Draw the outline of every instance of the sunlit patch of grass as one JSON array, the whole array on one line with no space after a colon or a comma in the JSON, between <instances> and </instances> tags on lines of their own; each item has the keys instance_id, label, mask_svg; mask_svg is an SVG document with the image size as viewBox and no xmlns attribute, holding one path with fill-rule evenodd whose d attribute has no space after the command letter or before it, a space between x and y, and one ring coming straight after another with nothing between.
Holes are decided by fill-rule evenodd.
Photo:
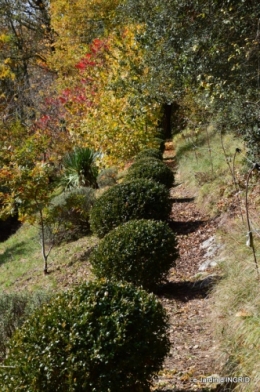
<instances>
[{"instance_id":1,"label":"sunlit patch of grass","mask_svg":"<svg viewBox=\"0 0 260 392\"><path fill-rule=\"evenodd\" d=\"M186 130L175 136L173 140L176 151L176 157L179 168L180 182L184 182L189 184L189 188L193 189L195 194L197 194L197 200L200 206L206 207L206 211L214 215L225 208L228 203L228 200L235 190L235 186L230 169L233 170L233 160L236 148L240 148L242 153L236 155L235 163L234 167L235 171L242 170L242 163L246 152L243 148L242 142L232 135L224 135L221 142L220 132L215 131L213 127L209 127L208 132L204 130L197 132L196 136L192 130ZM225 154L223 149L222 142L224 146Z\"/></svg>"},{"instance_id":2,"label":"sunlit patch of grass","mask_svg":"<svg viewBox=\"0 0 260 392\"><path fill-rule=\"evenodd\" d=\"M87 236L73 242L62 244L51 251L48 262L49 275L43 275L43 261L41 253L41 247L39 241L39 237L37 228L26 224L24 224L17 232L6 241L0 244L0 290L7 292L17 291L25 289L30 291L35 290L42 290L40 289L55 291L66 288L85 280L93 279L88 263L87 258L88 251L99 241L95 236Z\"/></svg>"},{"instance_id":3,"label":"sunlit patch of grass","mask_svg":"<svg viewBox=\"0 0 260 392\"><path fill-rule=\"evenodd\" d=\"M224 277L220 283L215 287L212 298L214 302L214 325L217 326L216 331L217 337L222 355L221 359L224 363L224 371L226 376L247 376L251 379L250 383L239 383L234 390L239 391L254 392L258 390L260 383L260 283L257 277L257 273L253 258L252 249L247 247L245 243L245 233L241 224L236 225L231 223L226 223L221 235L224 236L226 251L226 260L222 265L222 269L224 273ZM260 256L260 241L256 238L255 245L258 250L257 254L258 260Z\"/></svg>"},{"instance_id":4,"label":"sunlit patch of grass","mask_svg":"<svg viewBox=\"0 0 260 392\"><path fill-rule=\"evenodd\" d=\"M0 283L1 291L6 289L13 285L18 278L23 275L25 271L31 270L37 268L39 259L41 259L40 248L37 238L37 230L33 226L23 225L20 229L5 242L0 243Z\"/></svg>"}]
</instances>

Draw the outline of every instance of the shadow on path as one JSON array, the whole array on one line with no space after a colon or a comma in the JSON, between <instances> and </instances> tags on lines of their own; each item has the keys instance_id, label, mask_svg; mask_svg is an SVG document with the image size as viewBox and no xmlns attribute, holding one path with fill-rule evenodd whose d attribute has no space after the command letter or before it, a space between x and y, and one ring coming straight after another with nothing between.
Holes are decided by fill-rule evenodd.
<instances>
[{"instance_id":1,"label":"shadow on path","mask_svg":"<svg viewBox=\"0 0 260 392\"><path fill-rule=\"evenodd\" d=\"M219 392L226 391L224 392L232 391L229 389L219 389L219 387L215 387L217 388L211 389L209 390L208 388L196 389L196 392ZM194 388L193 390L181 389L176 390L175 388L173 389L157 389L152 392L194 392Z\"/></svg>"},{"instance_id":2,"label":"shadow on path","mask_svg":"<svg viewBox=\"0 0 260 392\"><path fill-rule=\"evenodd\" d=\"M208 223L208 221L203 221L199 220L193 221L179 221L169 220L168 223L169 227L177 234L181 234L182 235L191 233L195 231L200 227Z\"/></svg>"},{"instance_id":3,"label":"shadow on path","mask_svg":"<svg viewBox=\"0 0 260 392\"><path fill-rule=\"evenodd\" d=\"M194 299L202 298L206 298L210 292L212 288L217 282L220 278L220 277L214 275L205 277L206 278L195 281L173 282L169 282L159 287L156 292L157 295L165 297L169 299L173 299L177 300L181 302L187 302Z\"/></svg>"}]
</instances>

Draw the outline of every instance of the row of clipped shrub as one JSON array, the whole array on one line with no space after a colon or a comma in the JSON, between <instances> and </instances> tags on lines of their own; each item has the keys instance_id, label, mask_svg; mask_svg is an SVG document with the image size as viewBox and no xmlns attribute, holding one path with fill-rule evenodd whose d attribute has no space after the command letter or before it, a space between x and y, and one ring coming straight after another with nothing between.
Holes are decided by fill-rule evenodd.
<instances>
[{"instance_id":1,"label":"row of clipped shrub","mask_svg":"<svg viewBox=\"0 0 260 392\"><path fill-rule=\"evenodd\" d=\"M163 185L168 189L172 187L174 179L173 172L162 162L156 158L152 157L148 157L144 158L141 158L135 161L129 169L126 176L126 180L130 181L138 179L150 179L155 181Z\"/></svg>"},{"instance_id":2,"label":"row of clipped shrub","mask_svg":"<svg viewBox=\"0 0 260 392\"><path fill-rule=\"evenodd\" d=\"M174 179L173 172L161 161L162 157L161 152L153 149L148 149L138 154L135 161L128 170L123 183L117 185L109 188L95 203L90 215L90 221L93 231L101 238L112 229L123 223L133 219L145 219L166 220L169 216L171 206L168 189L173 185ZM157 153L159 158L155 158Z\"/></svg>"},{"instance_id":3,"label":"row of clipped shrub","mask_svg":"<svg viewBox=\"0 0 260 392\"><path fill-rule=\"evenodd\" d=\"M169 196L169 188L173 185L174 177L172 172L162 161L162 153L151 149L139 154L132 165L128 170L124 182L108 189L95 203L90 214L90 221L92 229L102 240L92 254L90 260L94 272L98 278L107 278L111 280L124 280L148 290L154 290L158 284L164 280L169 270L174 264L178 254L175 236L165 222L168 218L171 208Z\"/></svg>"},{"instance_id":4,"label":"row of clipped shrub","mask_svg":"<svg viewBox=\"0 0 260 392\"><path fill-rule=\"evenodd\" d=\"M168 190L165 186L170 186L169 174L158 176L159 171L163 174L161 156L145 159L141 155L135 159L139 166L150 166L148 171L143 170L144 177L137 175L133 166L123 183L111 187L100 196L88 210L91 228L102 239L90 258L93 270L99 280L82 285L75 289L59 295L49 303L45 303L39 310L35 312L15 334L10 344L8 356L5 363L6 368L0 369L0 383L3 387L3 392L12 391L20 391L101 392L149 392L154 375L159 371L169 350L170 344L167 332L168 318L164 309L156 297L141 288L151 291L166 277L169 269L174 263L178 254L175 236L166 223L171 207ZM57 210L58 217L63 210Z\"/></svg>"}]
</instances>

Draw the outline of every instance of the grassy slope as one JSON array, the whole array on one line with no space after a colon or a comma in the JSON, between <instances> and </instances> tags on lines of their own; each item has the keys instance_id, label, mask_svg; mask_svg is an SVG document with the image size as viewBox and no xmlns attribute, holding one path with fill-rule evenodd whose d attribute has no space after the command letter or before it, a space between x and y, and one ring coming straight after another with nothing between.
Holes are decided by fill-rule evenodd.
<instances>
[{"instance_id":1,"label":"grassy slope","mask_svg":"<svg viewBox=\"0 0 260 392\"><path fill-rule=\"evenodd\" d=\"M25 224L16 233L3 243L0 243L0 292L7 292L27 290L47 290L56 291L79 283L80 281L91 278L91 273L85 252L97 243L97 237L91 236L82 238L77 241L62 245L53 249L49 257L49 274L45 276L43 273L43 264L38 236L36 228Z\"/></svg>"},{"instance_id":2,"label":"grassy slope","mask_svg":"<svg viewBox=\"0 0 260 392\"><path fill-rule=\"evenodd\" d=\"M213 322L216 327L216 339L219 343L220 351L220 360L225 364L221 376L247 376L251 378L250 383L236 383L236 391L255 392L259 390L260 377L260 283L257 279L256 269L254 263L252 249L246 246L246 240L247 228L245 216L245 179L248 168L245 164L245 152L240 142L229 135L224 137L224 147L231 165L236 147L242 148L242 152L236 160L235 168L236 178L240 185L239 192L236 191L221 143L220 135L212 133L210 141L213 169L210 160L209 148L206 135L202 134L194 144L194 137L187 130L185 138L178 136L174 138L177 149L177 154L182 180L188 183L196 191L200 205L210 211L212 215L221 213L221 219L218 233L219 241L226 244L221 267L223 278L220 283L216 286L212 295ZM250 218L254 228L253 232L257 258L260 260L260 239L257 230L260 226L259 209L259 175L253 175L249 191ZM198 146L195 150L194 145Z\"/></svg>"}]
</instances>

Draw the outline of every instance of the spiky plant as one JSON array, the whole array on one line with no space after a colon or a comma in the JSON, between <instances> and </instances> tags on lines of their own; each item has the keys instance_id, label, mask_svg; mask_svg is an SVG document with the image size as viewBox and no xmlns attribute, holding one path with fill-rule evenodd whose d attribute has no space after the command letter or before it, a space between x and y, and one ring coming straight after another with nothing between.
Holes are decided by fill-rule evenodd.
<instances>
[{"instance_id":1,"label":"spiky plant","mask_svg":"<svg viewBox=\"0 0 260 392\"><path fill-rule=\"evenodd\" d=\"M100 155L100 154L87 147L75 147L74 150L68 153L64 156L62 164L64 168L64 172L61 180L61 184L64 188L81 187L92 187L97 188L97 184L98 168L96 165L96 160Z\"/></svg>"}]
</instances>

